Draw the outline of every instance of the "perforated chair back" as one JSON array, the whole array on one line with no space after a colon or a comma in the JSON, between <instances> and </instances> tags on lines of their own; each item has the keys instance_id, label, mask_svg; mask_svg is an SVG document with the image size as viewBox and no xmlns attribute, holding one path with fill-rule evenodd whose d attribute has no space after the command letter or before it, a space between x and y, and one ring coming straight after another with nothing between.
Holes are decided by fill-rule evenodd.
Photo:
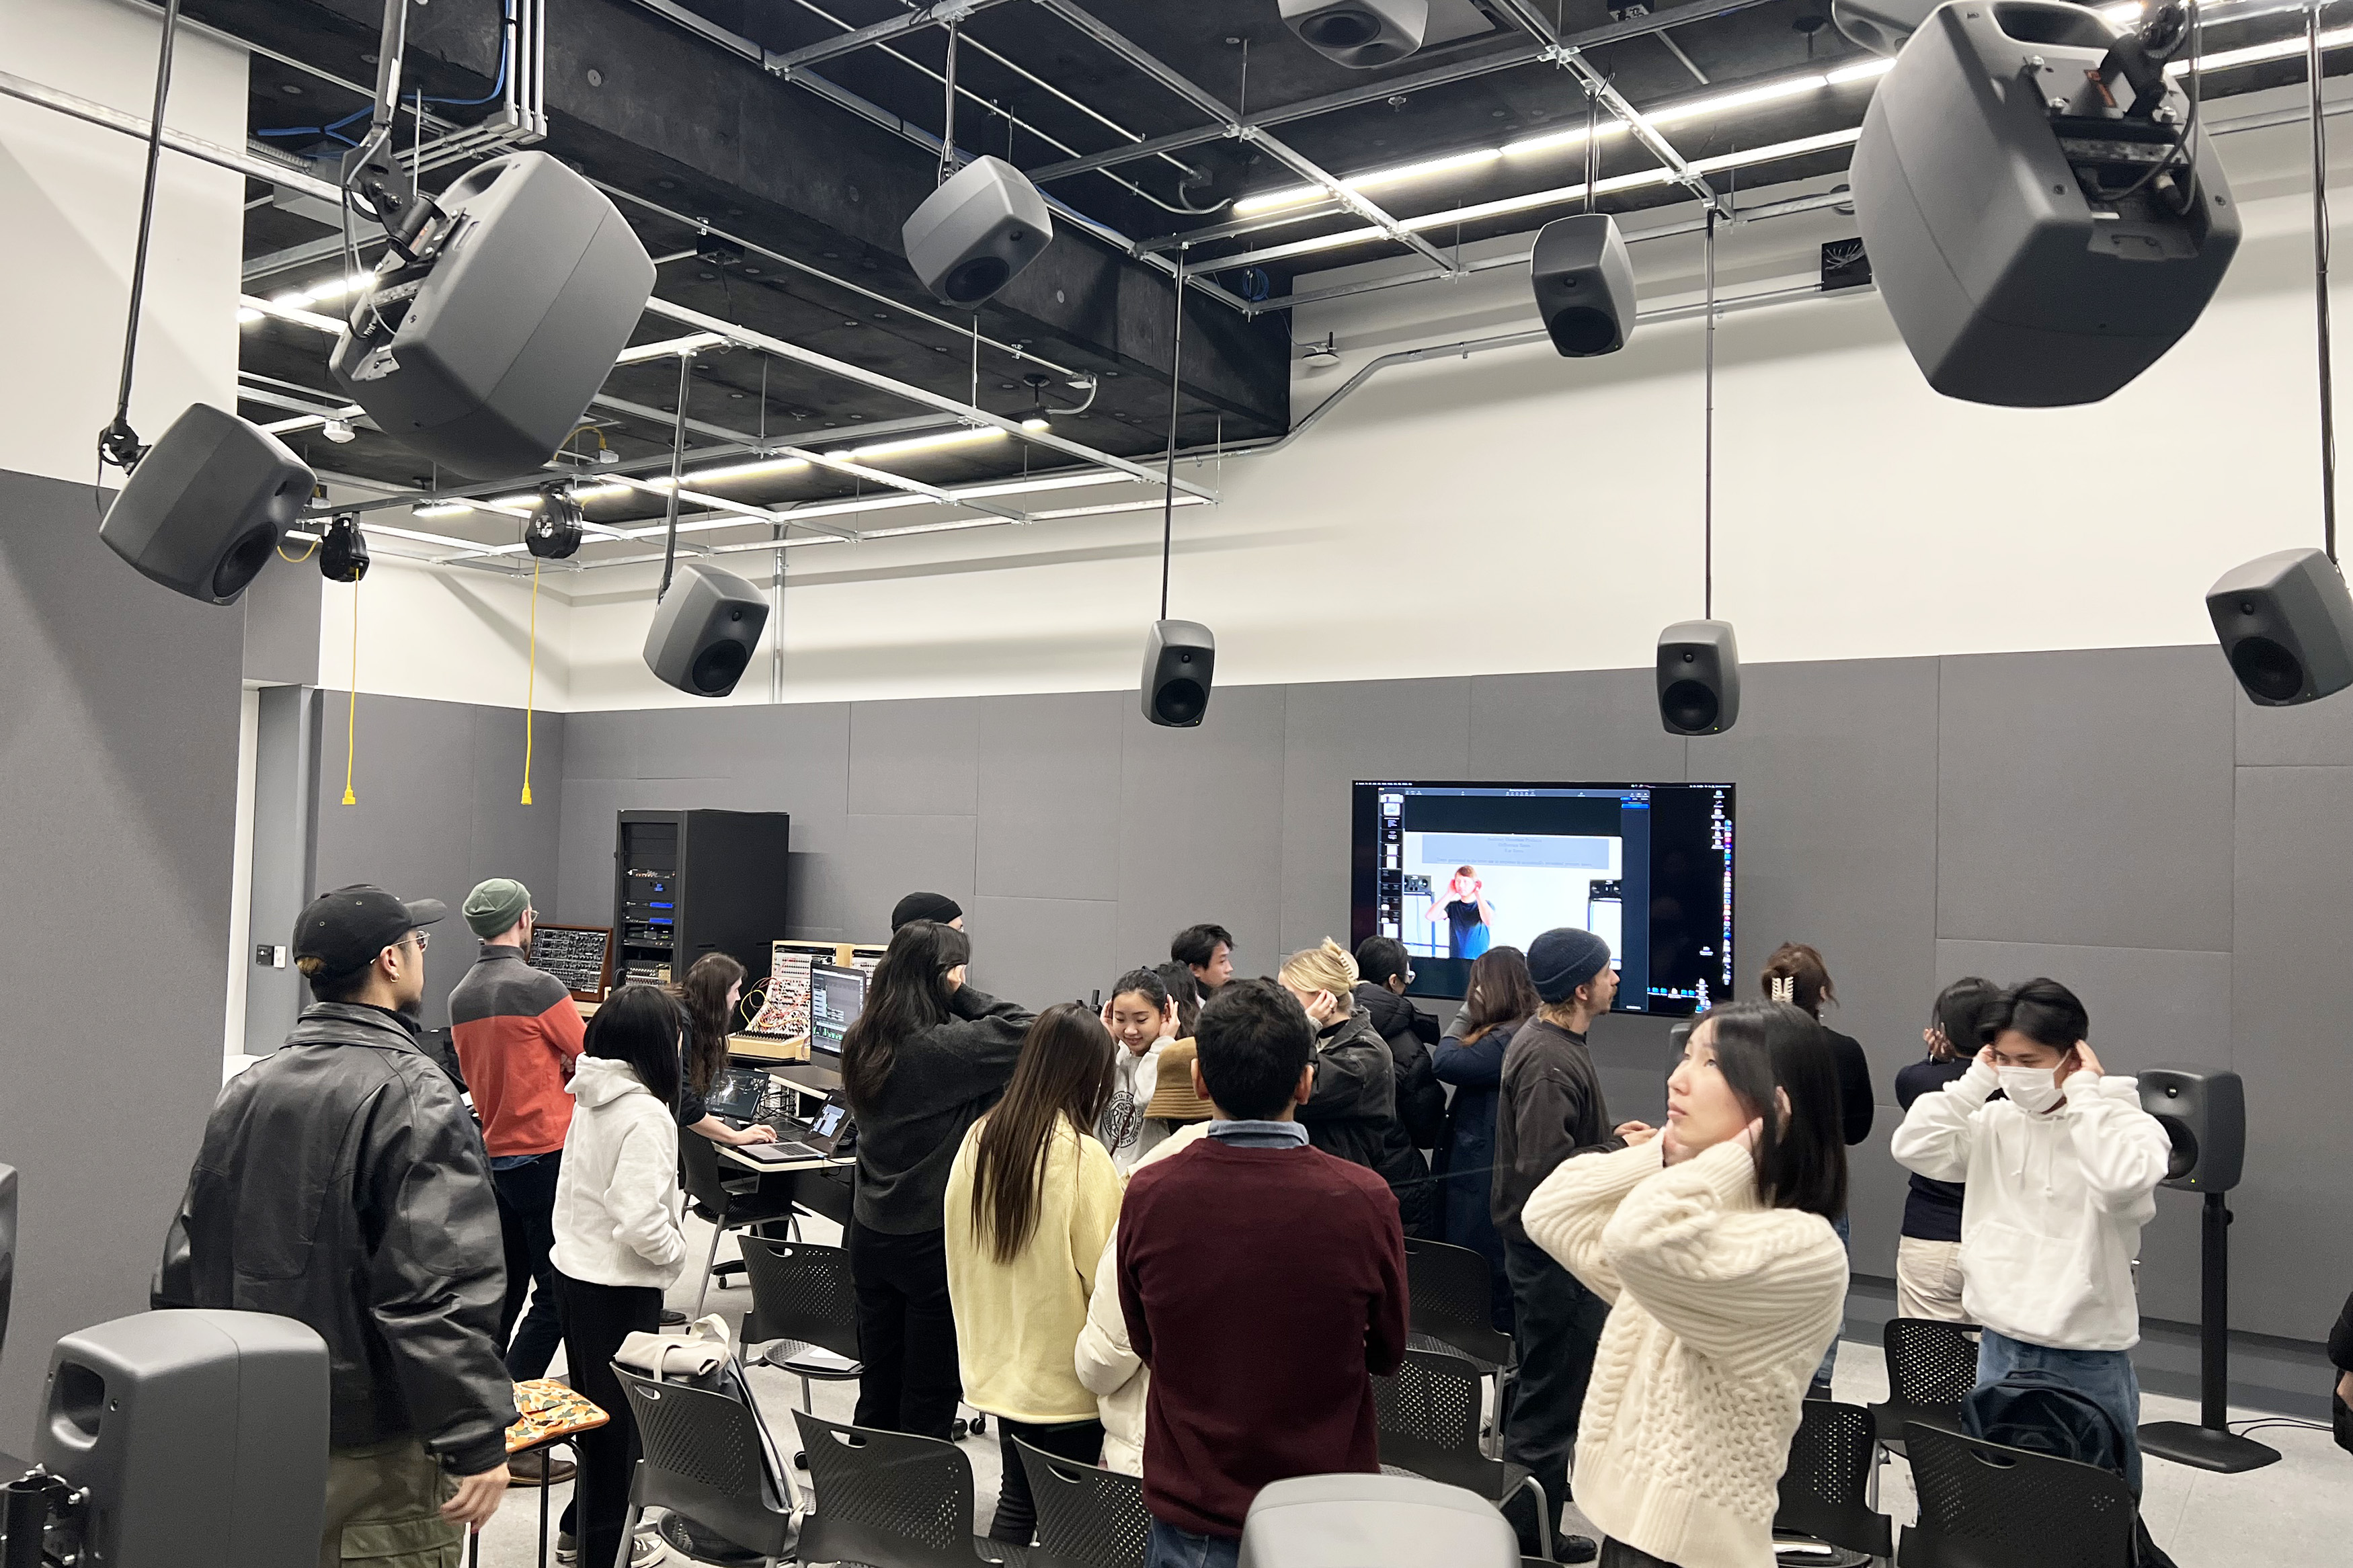
<instances>
[{"instance_id":1,"label":"perforated chair back","mask_svg":"<svg viewBox=\"0 0 2353 1568\"><path fill-rule=\"evenodd\" d=\"M1039 1548L1029 1559L1033 1565L1051 1564L1051 1568L1144 1568L1152 1521L1144 1502L1141 1479L1047 1454L1014 1437L1005 1441L1016 1451L1029 1479L1035 1503Z\"/></svg>"},{"instance_id":2,"label":"perforated chair back","mask_svg":"<svg viewBox=\"0 0 2353 1568\"><path fill-rule=\"evenodd\" d=\"M615 1365L638 1431L643 1455L632 1489L633 1505L662 1507L685 1514L745 1551L770 1556L784 1554L792 1540L793 1516L771 1489L763 1458L763 1439L754 1413L745 1405L723 1394L674 1383L662 1383Z\"/></svg>"},{"instance_id":3,"label":"perforated chair back","mask_svg":"<svg viewBox=\"0 0 2353 1568\"><path fill-rule=\"evenodd\" d=\"M724 1215L731 1197L724 1186L716 1145L708 1138L681 1131L679 1140L681 1183L698 1211L708 1219Z\"/></svg>"},{"instance_id":4,"label":"perforated chair back","mask_svg":"<svg viewBox=\"0 0 2353 1568\"><path fill-rule=\"evenodd\" d=\"M1874 1557L1887 1557L1894 1550L1891 1521L1869 1505L1869 1487L1876 1456L1876 1429L1871 1412L1860 1405L1807 1399L1778 1488L1778 1504L1773 1522L1775 1530L1810 1537Z\"/></svg>"},{"instance_id":5,"label":"perforated chair back","mask_svg":"<svg viewBox=\"0 0 2353 1568\"><path fill-rule=\"evenodd\" d=\"M813 1511L804 1519L798 1546L800 1562L885 1564L892 1568L977 1568L985 1543L974 1540L974 1479L965 1454L943 1440L841 1425L796 1410L815 1496ZM995 1561L1018 1563L1018 1550L999 1547Z\"/></svg>"},{"instance_id":6,"label":"perforated chair back","mask_svg":"<svg viewBox=\"0 0 2353 1568\"><path fill-rule=\"evenodd\" d=\"M1972 1324L1898 1317L1885 1322L1883 1339L1893 1401L1958 1419L1960 1405L1975 1385L1981 1329Z\"/></svg>"},{"instance_id":7,"label":"perforated chair back","mask_svg":"<svg viewBox=\"0 0 2353 1568\"><path fill-rule=\"evenodd\" d=\"M1397 1375L1372 1379L1381 1461L1429 1479L1466 1488L1493 1501L1501 1496L1504 1466L1483 1453L1479 1443L1482 1411L1481 1373L1467 1359L1440 1352L1409 1350Z\"/></svg>"},{"instance_id":8,"label":"perforated chair back","mask_svg":"<svg viewBox=\"0 0 2353 1568\"><path fill-rule=\"evenodd\" d=\"M1492 1277L1486 1257L1472 1249L1431 1241L1409 1239L1406 1244L1409 1276L1410 1331L1444 1342L1477 1362L1502 1367L1513 1361L1512 1339L1492 1327Z\"/></svg>"},{"instance_id":9,"label":"perforated chair back","mask_svg":"<svg viewBox=\"0 0 2353 1568\"><path fill-rule=\"evenodd\" d=\"M741 1238L741 1249L754 1303L744 1327L743 1341L747 1346L782 1339L815 1346L855 1361L860 1356L855 1311L855 1290L846 1251L838 1247L772 1239L747 1234Z\"/></svg>"},{"instance_id":10,"label":"perforated chair back","mask_svg":"<svg viewBox=\"0 0 2353 1568\"><path fill-rule=\"evenodd\" d=\"M1898 1560L1903 1568L2133 1568L2137 1503L2123 1479L2101 1468L2009 1447L1913 1422L1904 1433L1919 1506L1919 1523L1904 1531Z\"/></svg>"}]
</instances>

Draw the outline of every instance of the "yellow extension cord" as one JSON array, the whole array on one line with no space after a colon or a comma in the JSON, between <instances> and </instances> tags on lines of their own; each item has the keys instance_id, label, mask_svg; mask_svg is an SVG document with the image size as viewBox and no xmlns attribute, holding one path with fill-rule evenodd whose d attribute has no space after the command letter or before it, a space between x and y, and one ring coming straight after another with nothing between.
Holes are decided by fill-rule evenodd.
<instances>
[{"instance_id":1,"label":"yellow extension cord","mask_svg":"<svg viewBox=\"0 0 2353 1568\"><path fill-rule=\"evenodd\" d=\"M535 699L536 606L541 568L539 559L534 556L530 619L530 663L527 679L525 773L519 804L525 806L533 805L531 779L533 735L533 710Z\"/></svg>"},{"instance_id":2,"label":"yellow extension cord","mask_svg":"<svg viewBox=\"0 0 2353 1568\"><path fill-rule=\"evenodd\" d=\"M354 581L353 608L353 644L351 664L351 686L347 716L347 751L345 788L340 804L346 805L356 805L356 799L353 786L353 762L355 751L356 670L359 638L359 584Z\"/></svg>"}]
</instances>

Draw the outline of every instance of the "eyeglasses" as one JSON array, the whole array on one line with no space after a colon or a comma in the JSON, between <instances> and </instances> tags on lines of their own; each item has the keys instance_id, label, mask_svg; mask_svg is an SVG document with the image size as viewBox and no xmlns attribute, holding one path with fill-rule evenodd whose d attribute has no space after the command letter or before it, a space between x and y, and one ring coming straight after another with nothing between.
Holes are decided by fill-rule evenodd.
<instances>
[{"instance_id":1,"label":"eyeglasses","mask_svg":"<svg viewBox=\"0 0 2353 1568\"><path fill-rule=\"evenodd\" d=\"M403 942L413 939L417 948L420 953L426 950L429 940L428 932L422 929L415 929L405 934ZM396 947L402 944L396 942L389 945Z\"/></svg>"}]
</instances>

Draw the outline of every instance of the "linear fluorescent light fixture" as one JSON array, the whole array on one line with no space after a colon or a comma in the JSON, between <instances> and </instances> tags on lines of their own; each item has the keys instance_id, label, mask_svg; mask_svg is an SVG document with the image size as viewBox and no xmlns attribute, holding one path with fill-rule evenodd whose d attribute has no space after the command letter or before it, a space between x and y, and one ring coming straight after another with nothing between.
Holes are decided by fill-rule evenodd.
<instances>
[{"instance_id":1,"label":"linear fluorescent light fixture","mask_svg":"<svg viewBox=\"0 0 2353 1568\"><path fill-rule=\"evenodd\" d=\"M830 459L860 462L958 445L1004 439L1008 433L996 426L977 426L872 444L849 449L834 449L824 454Z\"/></svg>"}]
</instances>

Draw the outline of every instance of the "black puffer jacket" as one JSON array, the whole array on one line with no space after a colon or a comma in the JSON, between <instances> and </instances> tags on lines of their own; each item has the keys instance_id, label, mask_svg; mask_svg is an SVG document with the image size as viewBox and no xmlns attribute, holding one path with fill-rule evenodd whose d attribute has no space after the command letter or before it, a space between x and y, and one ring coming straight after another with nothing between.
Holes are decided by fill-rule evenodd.
<instances>
[{"instance_id":1,"label":"black puffer jacket","mask_svg":"<svg viewBox=\"0 0 2353 1568\"><path fill-rule=\"evenodd\" d=\"M506 1285L499 1215L481 1136L446 1074L421 1047L416 1027L389 1011L363 1005L312 1004L281 1049L232 1079L216 1103L152 1292L154 1307L244 1310L291 1317L319 1332L331 1351L332 1446L341 1448L415 1434L451 1474L476 1475L505 1463L504 1431L517 1417L497 1335Z\"/></svg>"},{"instance_id":2,"label":"black puffer jacket","mask_svg":"<svg viewBox=\"0 0 2353 1568\"><path fill-rule=\"evenodd\" d=\"M1320 1032L1314 1064L1314 1086L1310 1099L1297 1107L1297 1120L1306 1126L1312 1146L1380 1173L1398 1198L1404 1231L1409 1237L1428 1237L1435 1215L1437 1194L1429 1167L1409 1142L1395 1111L1395 1073L1389 1049L1366 1013L1360 1009Z\"/></svg>"},{"instance_id":3,"label":"black puffer jacket","mask_svg":"<svg viewBox=\"0 0 2353 1568\"><path fill-rule=\"evenodd\" d=\"M1436 1147L1444 1133L1447 1101L1444 1089L1434 1074L1431 1049L1440 1039L1438 1021L1385 986L1366 982L1354 988L1356 1008L1366 1014L1390 1050L1395 1067L1397 1115L1414 1146L1426 1151Z\"/></svg>"}]
</instances>

